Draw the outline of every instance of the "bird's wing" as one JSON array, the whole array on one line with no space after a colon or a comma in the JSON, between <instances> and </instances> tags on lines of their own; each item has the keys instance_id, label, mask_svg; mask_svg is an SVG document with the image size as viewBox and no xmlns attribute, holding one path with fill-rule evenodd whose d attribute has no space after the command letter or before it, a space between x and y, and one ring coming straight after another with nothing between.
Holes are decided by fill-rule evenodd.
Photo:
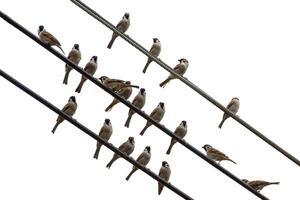
<instances>
[{"instance_id":1,"label":"bird's wing","mask_svg":"<svg viewBox=\"0 0 300 200\"><path fill-rule=\"evenodd\" d=\"M228 109L232 106L234 105L234 101L230 101L230 102L227 106L226 108Z\"/></svg>"},{"instance_id":2,"label":"bird's wing","mask_svg":"<svg viewBox=\"0 0 300 200\"><path fill-rule=\"evenodd\" d=\"M64 112L69 109L72 105L72 104L73 103L69 102L63 107L62 111Z\"/></svg>"},{"instance_id":3,"label":"bird's wing","mask_svg":"<svg viewBox=\"0 0 300 200\"><path fill-rule=\"evenodd\" d=\"M51 34L51 33L47 32L42 33L44 34L45 38L48 38L46 39L50 41L49 42L60 46L61 45L59 41Z\"/></svg>"},{"instance_id":4,"label":"bird's wing","mask_svg":"<svg viewBox=\"0 0 300 200\"><path fill-rule=\"evenodd\" d=\"M214 148L210 148L209 151L210 154L214 154L225 158L228 158L225 154L218 150Z\"/></svg>"}]
</instances>

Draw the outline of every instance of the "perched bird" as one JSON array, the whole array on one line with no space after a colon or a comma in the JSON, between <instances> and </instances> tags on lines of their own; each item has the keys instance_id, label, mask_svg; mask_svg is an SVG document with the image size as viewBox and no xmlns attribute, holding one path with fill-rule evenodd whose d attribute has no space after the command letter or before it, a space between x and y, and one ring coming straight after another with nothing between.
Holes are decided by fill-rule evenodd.
<instances>
[{"instance_id":1,"label":"perched bird","mask_svg":"<svg viewBox=\"0 0 300 200\"><path fill-rule=\"evenodd\" d=\"M150 50L150 54L154 57L158 57L161 51L161 45L160 41L156 38L153 38L153 44ZM148 67L152 61L152 60L149 56L146 64L143 70L143 74L144 72L145 74Z\"/></svg>"},{"instance_id":2,"label":"perched bird","mask_svg":"<svg viewBox=\"0 0 300 200\"><path fill-rule=\"evenodd\" d=\"M131 82L130 81L126 81L118 79L113 79L106 76L101 76L99 79L100 82L105 86L109 88L113 91L115 92L120 90L122 88L126 86L127 87L139 88L139 86L135 85L131 85Z\"/></svg>"},{"instance_id":3,"label":"perched bird","mask_svg":"<svg viewBox=\"0 0 300 200\"><path fill-rule=\"evenodd\" d=\"M98 66L97 61L97 56L92 56L92 58L90 60L86 65L84 69L84 71L91 75L92 77L96 71ZM76 92L80 93L83 85L84 83L87 79L88 78L85 78L82 74L81 80L78 86L75 91Z\"/></svg>"},{"instance_id":4,"label":"perched bird","mask_svg":"<svg viewBox=\"0 0 300 200\"><path fill-rule=\"evenodd\" d=\"M160 102L156 108L154 109L150 115L151 118L158 122L160 122L162 119L165 113L165 106L163 102ZM153 124L150 122L148 120L145 126L141 132L140 131L140 135L144 135L145 131Z\"/></svg>"},{"instance_id":5,"label":"perched bird","mask_svg":"<svg viewBox=\"0 0 300 200\"><path fill-rule=\"evenodd\" d=\"M130 25L129 13L125 13L121 21L117 24L116 28L122 33L125 33L128 29ZM117 32L113 32L112 37L107 47L108 49L112 49L111 48L115 40L118 36L118 33Z\"/></svg>"},{"instance_id":6,"label":"perched bird","mask_svg":"<svg viewBox=\"0 0 300 200\"><path fill-rule=\"evenodd\" d=\"M136 106L137 108L142 109L145 104L146 98L146 92L144 88L141 88L139 92L135 97L132 102L132 104ZM131 119L135 112L134 110L130 109L128 113L128 117L125 123L125 127L129 128L130 123Z\"/></svg>"},{"instance_id":7,"label":"perched bird","mask_svg":"<svg viewBox=\"0 0 300 200\"><path fill-rule=\"evenodd\" d=\"M218 164L220 164L220 162L225 160L233 162L235 164L237 163L230 159L230 158L220 151L207 144L203 146L203 147L207 154L207 157L215 161L218 161Z\"/></svg>"},{"instance_id":8,"label":"perched bird","mask_svg":"<svg viewBox=\"0 0 300 200\"><path fill-rule=\"evenodd\" d=\"M41 41L46 44L50 46L57 46L63 53L64 54L65 54L62 48L61 49L61 45L59 41L50 33L46 31L43 25L40 25L38 31L38 35Z\"/></svg>"},{"instance_id":9,"label":"perched bird","mask_svg":"<svg viewBox=\"0 0 300 200\"><path fill-rule=\"evenodd\" d=\"M171 173L171 170L169 165L165 160L164 162L163 160L162 165L159 172L159 177L166 181L167 182L169 181ZM160 195L164 187L164 185L162 183L158 182L158 194Z\"/></svg>"},{"instance_id":10,"label":"perched bird","mask_svg":"<svg viewBox=\"0 0 300 200\"><path fill-rule=\"evenodd\" d=\"M74 45L68 56L68 59L75 64L78 65L81 59L81 53L79 49L79 45L78 44L74 44ZM69 74L70 72L73 68L67 64L65 66L65 74L63 82L63 84L68 84L68 80Z\"/></svg>"},{"instance_id":11,"label":"perched bird","mask_svg":"<svg viewBox=\"0 0 300 200\"><path fill-rule=\"evenodd\" d=\"M234 114L236 114L238 112L240 105L239 99L236 97L234 97L227 106L226 108L232 112ZM223 118L221 122L218 127L221 129L223 125L223 124L226 120L227 119L230 117L228 114L224 113Z\"/></svg>"},{"instance_id":12,"label":"perched bird","mask_svg":"<svg viewBox=\"0 0 300 200\"><path fill-rule=\"evenodd\" d=\"M281 182L270 182L259 180L253 181L249 181L246 179L242 179L242 181L249 185L251 187L258 192L259 192L265 187L271 185L277 185Z\"/></svg>"},{"instance_id":13,"label":"perched bird","mask_svg":"<svg viewBox=\"0 0 300 200\"><path fill-rule=\"evenodd\" d=\"M100 128L99 137L100 137L104 140L107 141L109 140L113 132L112 125L110 121L110 119L105 119L104 123L101 129ZM94 158L97 159L98 159L99 154L101 146L102 146L102 143L98 142L97 141L96 150L94 154Z\"/></svg>"},{"instance_id":14,"label":"perched bird","mask_svg":"<svg viewBox=\"0 0 300 200\"><path fill-rule=\"evenodd\" d=\"M128 87L125 85L124 87L120 88L121 89L116 92L116 93L122 97L127 100L131 96L132 92L132 87ZM114 106L120 102L117 98L114 98L110 105L105 109L105 112L107 112L111 110ZM128 84L131 84L129 81Z\"/></svg>"},{"instance_id":15,"label":"perched bird","mask_svg":"<svg viewBox=\"0 0 300 200\"><path fill-rule=\"evenodd\" d=\"M184 138L187 132L187 122L183 120L180 124L176 129L174 133L174 134L182 139L183 138ZM172 137L171 142L167 151L166 154L170 154L173 146L177 141L177 140L173 138Z\"/></svg>"},{"instance_id":16,"label":"perched bird","mask_svg":"<svg viewBox=\"0 0 300 200\"><path fill-rule=\"evenodd\" d=\"M127 141L122 144L118 149L122 152L128 156L134 151L135 145L134 137L129 137ZM121 157L119 155L115 153L113 156L113 157L109 163L108 163L106 167L110 169L110 168L115 161L119 158Z\"/></svg>"},{"instance_id":17,"label":"perched bird","mask_svg":"<svg viewBox=\"0 0 300 200\"><path fill-rule=\"evenodd\" d=\"M71 117L75 114L77 107L76 99L75 96L71 96L69 99L67 104L63 107L62 112L63 112L67 115ZM56 123L52 130L53 135L54 134L56 129L57 129L58 125L64 121L64 118L63 117L59 115L56 121Z\"/></svg>"},{"instance_id":18,"label":"perched bird","mask_svg":"<svg viewBox=\"0 0 300 200\"><path fill-rule=\"evenodd\" d=\"M145 147L144 151L140 154L136 161L140 164L144 166L146 166L149 162L151 158L151 150L150 146L146 146L148 147ZM127 182L129 180L133 173L137 171L138 169L137 167L133 165L132 170L128 175L126 178Z\"/></svg>"},{"instance_id":19,"label":"perched bird","mask_svg":"<svg viewBox=\"0 0 300 200\"><path fill-rule=\"evenodd\" d=\"M177 61L179 61L179 65L178 63L173 70L179 75L184 75L189 65L189 63L187 59L183 58L182 58ZM160 83L160 87L165 87L167 83L174 79L176 79L176 76L172 74L170 74L167 79L166 79L162 82Z\"/></svg>"}]
</instances>

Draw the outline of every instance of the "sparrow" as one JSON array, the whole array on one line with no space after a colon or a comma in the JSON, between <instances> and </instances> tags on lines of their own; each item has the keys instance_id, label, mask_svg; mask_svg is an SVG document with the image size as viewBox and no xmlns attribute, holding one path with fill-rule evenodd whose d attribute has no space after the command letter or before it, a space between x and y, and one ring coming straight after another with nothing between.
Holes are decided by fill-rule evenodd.
<instances>
[{"instance_id":1,"label":"sparrow","mask_svg":"<svg viewBox=\"0 0 300 200\"><path fill-rule=\"evenodd\" d=\"M135 85L131 85L130 81L126 81L118 79L112 79L106 76L101 76L99 79L99 80L102 84L110 89L115 92L120 90L121 88L126 86L127 87L139 88L139 86Z\"/></svg>"},{"instance_id":2,"label":"sparrow","mask_svg":"<svg viewBox=\"0 0 300 200\"><path fill-rule=\"evenodd\" d=\"M149 162L151 158L151 150L150 146L146 146L148 147L145 147L144 151L140 154L136 161L140 164L144 166L146 166ZM135 173L138 169L137 167L133 165L132 170L128 175L126 178L127 182L129 180L133 173Z\"/></svg>"},{"instance_id":3,"label":"sparrow","mask_svg":"<svg viewBox=\"0 0 300 200\"><path fill-rule=\"evenodd\" d=\"M76 99L75 96L71 96L68 101L68 102L63 108L61 111L65 113L67 115L71 117L75 114L77 107ZM56 123L52 130L53 135L54 134L59 124L63 122L64 120L64 118L63 117L59 115L56 121Z\"/></svg>"},{"instance_id":4,"label":"sparrow","mask_svg":"<svg viewBox=\"0 0 300 200\"><path fill-rule=\"evenodd\" d=\"M203 147L207 154L207 157L215 161L219 161L218 162L219 165L221 161L225 160L233 162L235 164L237 163L230 159L230 158L220 151L207 144L203 146Z\"/></svg>"},{"instance_id":5,"label":"sparrow","mask_svg":"<svg viewBox=\"0 0 300 200\"><path fill-rule=\"evenodd\" d=\"M163 102L160 102L156 108L154 109L150 115L151 118L158 122L160 122L162 119L165 113L165 106ZM150 122L148 120L145 126L141 132L140 131L140 135L144 135L145 131L153 124Z\"/></svg>"},{"instance_id":6,"label":"sparrow","mask_svg":"<svg viewBox=\"0 0 300 200\"><path fill-rule=\"evenodd\" d=\"M183 76L185 73L189 65L189 63L187 59L183 58L182 58L177 61L179 61L179 65L178 63L173 70L179 75ZM172 74L170 74L167 79L166 79L162 82L161 82L159 86L161 87L165 87L168 82L174 79L176 79L176 76Z\"/></svg>"},{"instance_id":7,"label":"sparrow","mask_svg":"<svg viewBox=\"0 0 300 200\"><path fill-rule=\"evenodd\" d=\"M117 94L121 96L122 97L127 100L131 96L132 92L132 88L130 87L125 86L123 87L118 91L117 90ZM114 106L120 102L117 98L114 98L113 100L105 110L105 112L107 112L111 110ZM130 85L130 82L129 83Z\"/></svg>"},{"instance_id":8,"label":"sparrow","mask_svg":"<svg viewBox=\"0 0 300 200\"><path fill-rule=\"evenodd\" d=\"M46 31L43 25L40 25L38 31L38 35L41 41L46 44L50 46L57 46L63 53L64 54L65 54L62 48L61 49L61 45L59 41L50 33Z\"/></svg>"},{"instance_id":9,"label":"sparrow","mask_svg":"<svg viewBox=\"0 0 300 200\"><path fill-rule=\"evenodd\" d=\"M227 106L226 108L232 112L234 114L236 114L238 111L240 106L239 99L236 97L234 97ZM221 129L223 125L223 124L226 120L227 119L230 117L228 114L224 113L223 116L223 118L221 122L218 127Z\"/></svg>"},{"instance_id":10,"label":"sparrow","mask_svg":"<svg viewBox=\"0 0 300 200\"><path fill-rule=\"evenodd\" d=\"M167 182L168 182L171 174L171 170L169 165L165 160L164 162L163 160L162 165L159 172L159 177L166 181ZM164 185L162 183L158 182L158 194L160 195L164 187Z\"/></svg>"},{"instance_id":11,"label":"sparrow","mask_svg":"<svg viewBox=\"0 0 300 200\"><path fill-rule=\"evenodd\" d=\"M79 49L79 45L78 44L74 44L74 45L71 51L69 52L68 59L75 64L78 65L81 59L81 53ZM69 74L70 72L73 68L67 64L65 66L65 74L63 82L63 84L68 84L68 80Z\"/></svg>"},{"instance_id":12,"label":"sparrow","mask_svg":"<svg viewBox=\"0 0 300 200\"><path fill-rule=\"evenodd\" d=\"M122 152L128 156L134 151L135 145L134 137L129 137L127 141L122 144L118 149ZM119 155L115 153L113 156L113 157L109 163L108 163L106 167L109 169L110 169L110 168L115 161L119 158L121 157Z\"/></svg>"},{"instance_id":13,"label":"sparrow","mask_svg":"<svg viewBox=\"0 0 300 200\"><path fill-rule=\"evenodd\" d=\"M97 56L92 56L92 58L90 60L86 65L84 69L84 71L93 76L96 71L98 66L97 61ZM88 78L85 78L82 74L81 80L75 91L76 92L80 93L83 85L84 83L87 79Z\"/></svg>"},{"instance_id":14,"label":"sparrow","mask_svg":"<svg viewBox=\"0 0 300 200\"><path fill-rule=\"evenodd\" d=\"M182 139L183 138L184 138L187 132L187 122L183 120L180 124L176 129L174 133L174 134ZM166 153L167 154L169 155L171 152L173 146L177 141L177 140L173 138L172 137L171 142L168 149Z\"/></svg>"},{"instance_id":15,"label":"sparrow","mask_svg":"<svg viewBox=\"0 0 300 200\"><path fill-rule=\"evenodd\" d=\"M252 188L258 192L259 192L265 187L271 185L277 184L275 185L277 185L281 182L270 182L259 180L253 181L249 181L246 179L242 179L242 181L249 185Z\"/></svg>"},{"instance_id":16,"label":"sparrow","mask_svg":"<svg viewBox=\"0 0 300 200\"><path fill-rule=\"evenodd\" d=\"M117 24L116 28L122 33L125 33L128 29L130 25L129 13L125 13L121 21ZM118 33L117 32L113 32L112 37L107 47L108 49L112 49L111 48L115 40L118 36Z\"/></svg>"},{"instance_id":17,"label":"sparrow","mask_svg":"<svg viewBox=\"0 0 300 200\"><path fill-rule=\"evenodd\" d=\"M146 98L146 92L144 88L141 88L139 92L134 98L132 102L133 105L140 109L142 109L145 104ZM125 127L129 128L130 122L132 117L135 113L135 111L131 109L130 109L128 113L128 117L125 123Z\"/></svg>"},{"instance_id":18,"label":"sparrow","mask_svg":"<svg viewBox=\"0 0 300 200\"><path fill-rule=\"evenodd\" d=\"M99 137L100 137L104 140L107 141L109 140L113 132L112 125L110 121L110 119L105 119L104 123L101 129L100 128ZM98 159L98 157L102 143L98 142L97 141L96 150L94 154L94 158L97 159Z\"/></svg>"},{"instance_id":19,"label":"sparrow","mask_svg":"<svg viewBox=\"0 0 300 200\"><path fill-rule=\"evenodd\" d=\"M153 44L150 50L150 54L154 57L158 57L161 51L161 45L160 41L156 38L153 38ZM143 74L144 72L145 74L148 67L152 61L152 60L149 56L146 64L143 70Z\"/></svg>"}]
</instances>

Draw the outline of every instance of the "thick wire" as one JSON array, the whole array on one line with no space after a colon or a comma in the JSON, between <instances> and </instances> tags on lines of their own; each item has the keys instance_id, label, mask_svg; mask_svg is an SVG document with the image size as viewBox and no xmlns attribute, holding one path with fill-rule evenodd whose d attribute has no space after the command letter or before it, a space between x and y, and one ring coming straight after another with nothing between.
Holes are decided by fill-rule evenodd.
<instances>
[{"instance_id":1,"label":"thick wire","mask_svg":"<svg viewBox=\"0 0 300 200\"><path fill-rule=\"evenodd\" d=\"M261 139L292 161L297 165L300 166L300 161L295 157L264 135L259 131L238 116L229 111L228 109L193 83L188 80L182 76L177 74L171 67L161 60L151 55L147 49L146 49L134 40L127 35L121 32L113 25L95 11L79 0L69 0L100 22L113 31L119 34L120 37L122 38L141 52L150 58L163 68L175 76L189 87L195 91L211 103L223 111L234 119Z\"/></svg>"},{"instance_id":2,"label":"thick wire","mask_svg":"<svg viewBox=\"0 0 300 200\"><path fill-rule=\"evenodd\" d=\"M184 199L188 200L192 200L194 199L176 187L162 179L157 175L149 169L145 167L133 159L122 152L117 148L110 143L104 140L95 133L77 121L67 115L51 103L30 89L9 75L1 69L0 70L0 75L8 81L35 99L54 112L61 116L72 124L91 137L101 143L109 149L123 158L127 161L141 170L147 174L154 179L158 181L163 184L175 193Z\"/></svg>"},{"instance_id":3,"label":"thick wire","mask_svg":"<svg viewBox=\"0 0 300 200\"><path fill-rule=\"evenodd\" d=\"M100 81L84 71L82 68L76 65L70 61L63 55L49 46L45 44L38 38L33 34L1 11L0 12L0 17L33 40L42 46L61 60L70 66L89 80L108 93L125 105L133 110L138 114L151 123L159 129L171 137L177 140L181 144L195 154L210 164L239 184L252 193L261 199L265 200L269 199L256 191L242 181L237 177L227 170L210 159L196 148L188 143L177 136L170 130L163 125L154 120L150 117L143 111L138 108L117 94L100 83Z\"/></svg>"}]
</instances>

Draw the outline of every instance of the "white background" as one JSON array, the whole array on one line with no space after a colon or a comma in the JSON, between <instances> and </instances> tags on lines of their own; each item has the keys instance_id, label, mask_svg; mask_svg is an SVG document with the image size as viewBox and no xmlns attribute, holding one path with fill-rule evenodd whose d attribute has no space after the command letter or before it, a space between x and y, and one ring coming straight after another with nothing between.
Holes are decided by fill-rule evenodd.
<instances>
[{"instance_id":1,"label":"white background","mask_svg":"<svg viewBox=\"0 0 300 200\"><path fill-rule=\"evenodd\" d=\"M150 48L153 37L158 37L162 44L162 52L160 58L172 66L176 66L178 58L185 57L191 62L186 75L189 79L226 106L230 99L235 96L239 97L241 102L240 116L285 149L299 158L299 116L300 108L299 81L300 28L299 30L300 6L299 1L260 0L246 1L235 0L191 1L116 1L95 1L89 0L84 1L115 25L127 11L131 17L131 25L127 33L145 47ZM173 131L182 119L187 120L189 130L185 139L199 149L207 143L223 151L239 164L227 162L221 164L240 178L281 181L280 186L271 186L263 190L263 194L273 200L287 199L291 200L300 199L298 189L300 176L299 167L262 141L232 119L228 120L220 131L217 126L222 118L222 112L179 81L173 81L163 89L157 86L169 74L153 62L145 75L141 73L147 58L120 38L116 40L112 50L105 48L111 37L112 32L82 11L69 1L53 0L44 1L32 0L23 1L13 0L8 1L0 0L0 6L2 10L32 32L37 33L38 26L43 24L45 28L59 39L67 54L75 43L79 43L82 53L82 61L79 65L84 66L93 54L99 57L99 67L95 77L105 76L126 79L147 89L147 101L144 109L148 114L162 100L166 105L166 113L162 123ZM0 137L0 199L12 200L19 199L70 199L74 200L125 199L164 199L173 200L182 199L166 188L161 196L157 196L157 183L145 174L139 171L126 183L125 178L131 169L131 165L120 158L108 171L105 166L112 156L112 152L103 146L98 161L92 158L95 148L96 142L65 121L59 126L54 136L51 132L57 116L39 103L1 78L0 83L1 94L0 111L1 132ZM257 199L256 197L180 145L176 144L170 156L164 155L171 139L155 127L150 127L143 137L137 135L145 124L145 120L135 114L129 129L123 127L129 109L119 103L109 114L103 111L113 98L89 82L85 83L81 95L74 92L81 76L74 71L71 72L68 87L62 84L64 73L64 63L1 19L0 24L0 64L1 68L59 107L63 107L70 96L75 94L78 102L78 109L74 117L95 132L99 131L105 118L110 118L113 124L114 132L110 142L118 146L130 136L135 136L136 148L132 155L136 158L147 145L151 145L153 156L148 166L157 173L163 160L167 160L172 168L171 182L195 199ZM135 90L131 99L139 91Z\"/></svg>"}]
</instances>

